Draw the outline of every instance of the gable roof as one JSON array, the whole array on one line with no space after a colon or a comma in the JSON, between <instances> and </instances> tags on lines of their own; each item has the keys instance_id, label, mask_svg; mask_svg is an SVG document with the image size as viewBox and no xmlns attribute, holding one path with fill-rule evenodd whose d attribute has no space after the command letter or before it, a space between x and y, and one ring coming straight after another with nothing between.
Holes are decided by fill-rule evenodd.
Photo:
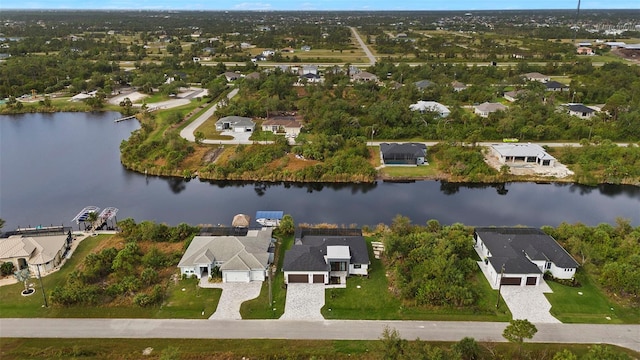
<instances>
[{"instance_id":1,"label":"gable roof","mask_svg":"<svg viewBox=\"0 0 640 360\"><path fill-rule=\"evenodd\" d=\"M414 84L418 89L422 90L424 89L432 86L435 85L434 83L428 80L421 80L414 83Z\"/></svg>"},{"instance_id":2,"label":"gable roof","mask_svg":"<svg viewBox=\"0 0 640 360\"><path fill-rule=\"evenodd\" d=\"M498 103L485 102L481 104L474 107L481 112L486 112L491 113L497 111L503 111L507 109L507 106L503 105L504 104Z\"/></svg>"},{"instance_id":3,"label":"gable roof","mask_svg":"<svg viewBox=\"0 0 640 360\"><path fill-rule=\"evenodd\" d=\"M489 260L496 269L500 269L504 263L506 273L525 273L540 272L537 266L530 261L549 261L561 268L578 268L578 264L556 240L539 229L533 228L505 227L478 227L474 231L482 240L491 254Z\"/></svg>"},{"instance_id":4,"label":"gable roof","mask_svg":"<svg viewBox=\"0 0 640 360\"><path fill-rule=\"evenodd\" d=\"M531 73L527 73L523 74L523 76L529 79L534 79L539 80L548 79L549 77L549 76L542 74L538 72L529 72Z\"/></svg>"},{"instance_id":5,"label":"gable roof","mask_svg":"<svg viewBox=\"0 0 640 360\"><path fill-rule=\"evenodd\" d=\"M358 264L369 264L369 259L367 246L363 236L326 236L308 235L296 241L292 247L286 252L283 267L283 271L329 271L329 266L325 259L329 247L338 246L345 246L349 248L351 258L349 263Z\"/></svg>"},{"instance_id":6,"label":"gable roof","mask_svg":"<svg viewBox=\"0 0 640 360\"><path fill-rule=\"evenodd\" d=\"M433 111L442 114L450 113L450 110L444 105L434 101L425 101L421 100L416 103L409 106L410 110L415 111Z\"/></svg>"},{"instance_id":7,"label":"gable roof","mask_svg":"<svg viewBox=\"0 0 640 360\"><path fill-rule=\"evenodd\" d=\"M228 123L233 126L254 126L255 124L252 120L252 119L248 117L232 116L227 116L222 118L220 118L217 122L216 120L216 125L221 125L225 123Z\"/></svg>"},{"instance_id":8,"label":"gable roof","mask_svg":"<svg viewBox=\"0 0 640 360\"><path fill-rule=\"evenodd\" d=\"M34 237L24 237L17 234L6 239L0 239L0 259L6 259L20 257L26 258L28 263L33 265L38 264L44 264L54 260L58 253L64 246L67 240L67 235L42 236Z\"/></svg>"},{"instance_id":9,"label":"gable roof","mask_svg":"<svg viewBox=\"0 0 640 360\"><path fill-rule=\"evenodd\" d=\"M462 90L467 88L466 84L457 81L453 81L451 84L454 89L460 89Z\"/></svg>"},{"instance_id":10,"label":"gable roof","mask_svg":"<svg viewBox=\"0 0 640 360\"><path fill-rule=\"evenodd\" d=\"M249 230L246 236L195 236L179 262L178 267L187 267L199 265L212 264L217 261L223 263L220 270L233 270L264 269L268 264L268 249L271 243L271 235L272 229L264 229L262 230Z\"/></svg>"},{"instance_id":11,"label":"gable roof","mask_svg":"<svg viewBox=\"0 0 640 360\"><path fill-rule=\"evenodd\" d=\"M355 80L377 80L378 78L376 75L366 71L361 71L355 74L352 74L351 78Z\"/></svg>"}]
</instances>

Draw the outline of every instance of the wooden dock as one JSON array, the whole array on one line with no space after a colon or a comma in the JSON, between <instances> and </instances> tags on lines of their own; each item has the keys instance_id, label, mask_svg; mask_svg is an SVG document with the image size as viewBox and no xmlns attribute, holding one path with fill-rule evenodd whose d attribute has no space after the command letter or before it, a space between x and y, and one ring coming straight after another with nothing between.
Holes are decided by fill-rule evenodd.
<instances>
[{"instance_id":1,"label":"wooden dock","mask_svg":"<svg viewBox=\"0 0 640 360\"><path fill-rule=\"evenodd\" d=\"M127 120L132 119L136 117L136 115L132 115L130 116L122 117L114 120L115 124L116 123Z\"/></svg>"}]
</instances>

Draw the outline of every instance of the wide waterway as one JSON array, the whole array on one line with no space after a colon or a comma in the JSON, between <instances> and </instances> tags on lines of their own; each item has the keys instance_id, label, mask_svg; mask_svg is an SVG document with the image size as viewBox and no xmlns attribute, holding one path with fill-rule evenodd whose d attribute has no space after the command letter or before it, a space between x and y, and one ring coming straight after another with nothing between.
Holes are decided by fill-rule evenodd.
<instances>
[{"instance_id":1,"label":"wide waterway","mask_svg":"<svg viewBox=\"0 0 640 360\"><path fill-rule=\"evenodd\" d=\"M153 177L128 171L119 163L119 143L140 125L134 120L114 124L117 113L56 113L0 116L0 218L6 220L4 231L29 226L59 224L78 227L70 221L84 206L93 205L103 208L110 206L119 208L118 219L130 217L137 221L150 220L174 225L183 222L194 224L229 224L236 213L245 213L254 216L256 210L282 210L293 215L296 222L374 225L381 222L389 223L397 213L408 216L416 223L423 224L429 219L436 219L445 224L459 222L470 225L522 225L537 226L581 222L591 225L605 222L614 224L616 217L628 218L634 226L640 226L640 187L607 185L592 187L566 184L511 183L500 185L451 184L434 181L420 181L413 183L340 184L271 184L187 181L181 179Z\"/></svg>"}]
</instances>

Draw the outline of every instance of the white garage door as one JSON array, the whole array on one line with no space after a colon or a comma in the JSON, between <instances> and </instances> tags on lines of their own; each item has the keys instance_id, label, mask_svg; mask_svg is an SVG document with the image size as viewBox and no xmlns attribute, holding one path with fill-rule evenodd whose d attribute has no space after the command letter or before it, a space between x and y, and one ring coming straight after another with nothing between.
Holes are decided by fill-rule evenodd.
<instances>
[{"instance_id":1,"label":"white garage door","mask_svg":"<svg viewBox=\"0 0 640 360\"><path fill-rule=\"evenodd\" d=\"M265 279L265 272L261 270L253 270L255 271L251 271L251 281L264 281Z\"/></svg>"},{"instance_id":2,"label":"white garage door","mask_svg":"<svg viewBox=\"0 0 640 360\"><path fill-rule=\"evenodd\" d=\"M223 274L225 282L249 282L250 280L249 276L249 272L237 271L225 271Z\"/></svg>"}]
</instances>

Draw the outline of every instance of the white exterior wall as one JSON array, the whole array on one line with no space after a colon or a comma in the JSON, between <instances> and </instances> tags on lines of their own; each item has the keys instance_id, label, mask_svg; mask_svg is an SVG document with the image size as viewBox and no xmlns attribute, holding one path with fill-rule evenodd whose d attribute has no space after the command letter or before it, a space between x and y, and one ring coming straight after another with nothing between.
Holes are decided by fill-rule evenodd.
<instances>
[{"instance_id":1,"label":"white exterior wall","mask_svg":"<svg viewBox=\"0 0 640 360\"><path fill-rule=\"evenodd\" d=\"M265 272L264 270L251 270L250 279L252 281L264 281L266 277Z\"/></svg>"},{"instance_id":2,"label":"white exterior wall","mask_svg":"<svg viewBox=\"0 0 640 360\"><path fill-rule=\"evenodd\" d=\"M190 277L195 274L198 277L196 278L200 278L200 273L198 270L197 272L198 268L197 266L191 267L186 266L184 267L180 267L181 276L184 275L188 277Z\"/></svg>"},{"instance_id":3,"label":"white exterior wall","mask_svg":"<svg viewBox=\"0 0 640 360\"><path fill-rule=\"evenodd\" d=\"M572 279L575 275L576 269L574 268L567 268L569 269L561 268L557 267L556 265L552 263L550 271L552 275L556 278L561 279Z\"/></svg>"},{"instance_id":4,"label":"white exterior wall","mask_svg":"<svg viewBox=\"0 0 640 360\"><path fill-rule=\"evenodd\" d=\"M349 264L349 275L361 275L366 276L368 273L368 264L361 264L361 266L359 269L355 268L354 269L354 264Z\"/></svg>"}]
</instances>

